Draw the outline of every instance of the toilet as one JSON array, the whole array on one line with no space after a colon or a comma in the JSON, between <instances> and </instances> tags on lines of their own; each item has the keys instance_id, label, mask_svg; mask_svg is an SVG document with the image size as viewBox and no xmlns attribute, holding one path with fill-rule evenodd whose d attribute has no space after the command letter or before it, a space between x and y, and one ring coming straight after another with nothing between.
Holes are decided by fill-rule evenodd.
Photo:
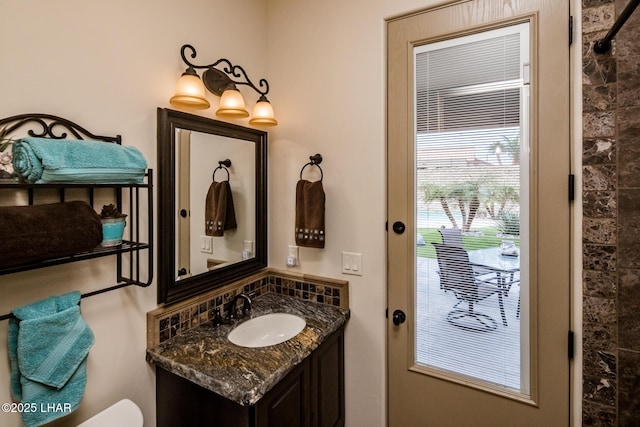
<instances>
[{"instance_id":1,"label":"toilet","mask_svg":"<svg viewBox=\"0 0 640 427\"><path fill-rule=\"evenodd\" d=\"M135 403L128 399L123 399L114 404L77 426L78 427L112 427L116 426L121 427L143 427L143 416L141 411Z\"/></svg>"}]
</instances>

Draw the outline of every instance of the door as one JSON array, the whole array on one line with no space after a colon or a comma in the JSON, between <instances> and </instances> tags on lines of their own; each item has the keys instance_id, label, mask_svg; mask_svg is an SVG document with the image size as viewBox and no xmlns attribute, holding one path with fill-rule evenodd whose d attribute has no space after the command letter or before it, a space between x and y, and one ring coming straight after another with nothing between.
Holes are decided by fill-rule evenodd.
<instances>
[{"instance_id":1,"label":"door","mask_svg":"<svg viewBox=\"0 0 640 427\"><path fill-rule=\"evenodd\" d=\"M569 362L567 344L570 316L570 217L567 182L570 171L568 2L539 0L517 1L478 0L457 2L387 21L388 127L388 409L390 426L569 426ZM448 231L457 231L459 240L445 240ZM449 274L451 260L455 255L454 274Z\"/></svg>"},{"instance_id":2,"label":"door","mask_svg":"<svg viewBox=\"0 0 640 427\"><path fill-rule=\"evenodd\" d=\"M177 260L177 275L181 279L191 277L191 231L190 215L191 209L190 202L191 194L190 190L191 186L190 180L191 174L190 158L191 144L191 130L175 129L176 135L177 154L176 163L179 190L176 199L178 210L176 214L176 240L178 243L176 252Z\"/></svg>"}]
</instances>

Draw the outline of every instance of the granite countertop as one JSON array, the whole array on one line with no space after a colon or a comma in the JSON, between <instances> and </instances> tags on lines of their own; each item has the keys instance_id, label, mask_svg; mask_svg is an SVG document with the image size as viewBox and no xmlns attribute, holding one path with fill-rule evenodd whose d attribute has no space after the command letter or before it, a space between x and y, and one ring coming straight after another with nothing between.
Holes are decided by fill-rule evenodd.
<instances>
[{"instance_id":1,"label":"granite countertop","mask_svg":"<svg viewBox=\"0 0 640 427\"><path fill-rule=\"evenodd\" d=\"M349 317L349 310L325 304L305 301L298 298L273 293L269 293L252 299L252 311L250 317L241 318L235 323L216 326L209 322L175 337L147 351L147 359L166 370L244 406L253 405L335 331L345 324ZM238 324L250 318L274 312L290 313L298 315L306 320L306 326L297 336L285 342L272 346L257 348L240 347L230 342L227 338L228 333Z\"/></svg>"}]
</instances>

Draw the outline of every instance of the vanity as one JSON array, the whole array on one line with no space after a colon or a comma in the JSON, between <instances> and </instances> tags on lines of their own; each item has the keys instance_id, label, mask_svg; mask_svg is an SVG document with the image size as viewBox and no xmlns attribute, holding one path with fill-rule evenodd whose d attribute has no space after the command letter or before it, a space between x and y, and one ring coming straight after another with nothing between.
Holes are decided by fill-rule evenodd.
<instances>
[{"instance_id":1,"label":"vanity","mask_svg":"<svg viewBox=\"0 0 640 427\"><path fill-rule=\"evenodd\" d=\"M247 319L241 319L234 323L215 326L210 321L147 351L148 358L156 365L157 426L195 425L220 426L344 426L344 327L349 315L348 310L333 306L305 301L295 297L270 293L254 299L251 317L272 313L292 313L305 319L306 325L302 331L290 340L271 346L251 348L238 346L229 341L227 336L236 325Z\"/></svg>"},{"instance_id":2,"label":"vanity","mask_svg":"<svg viewBox=\"0 0 640 427\"><path fill-rule=\"evenodd\" d=\"M267 267L267 133L261 131L168 109L158 109L159 229L164 231L159 237L158 304L166 304L147 314L147 359L156 369L157 426L344 426L344 328L349 317L348 282ZM304 320L304 327L288 340L259 347L249 347L229 341L229 333L242 324L272 313L286 313ZM203 202L211 181L228 180L236 210L237 227L215 236L205 250ZM242 293L252 300L250 314L220 323L234 310L231 306Z\"/></svg>"}]
</instances>

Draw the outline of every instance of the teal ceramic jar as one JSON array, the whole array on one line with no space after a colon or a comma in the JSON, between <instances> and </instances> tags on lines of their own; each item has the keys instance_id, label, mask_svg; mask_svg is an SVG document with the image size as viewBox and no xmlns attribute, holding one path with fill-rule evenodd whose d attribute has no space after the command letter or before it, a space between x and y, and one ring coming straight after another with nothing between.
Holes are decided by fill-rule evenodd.
<instances>
[{"instance_id":1,"label":"teal ceramic jar","mask_svg":"<svg viewBox=\"0 0 640 427\"><path fill-rule=\"evenodd\" d=\"M125 226L126 224L125 217L120 217L118 218L102 218L101 220L102 224L103 238L101 246L106 247L116 246L122 244L122 240Z\"/></svg>"}]
</instances>

